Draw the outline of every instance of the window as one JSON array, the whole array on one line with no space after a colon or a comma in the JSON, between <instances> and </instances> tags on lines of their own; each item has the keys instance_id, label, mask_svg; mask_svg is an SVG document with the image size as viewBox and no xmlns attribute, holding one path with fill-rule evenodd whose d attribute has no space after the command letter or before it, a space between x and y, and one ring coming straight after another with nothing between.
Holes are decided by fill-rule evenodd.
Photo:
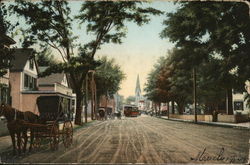
<instances>
[{"instance_id":1,"label":"window","mask_svg":"<svg viewBox=\"0 0 250 165\"><path fill-rule=\"evenodd\" d=\"M29 76L25 74L24 75L24 87L27 88L29 87Z\"/></svg>"},{"instance_id":2,"label":"window","mask_svg":"<svg viewBox=\"0 0 250 165\"><path fill-rule=\"evenodd\" d=\"M243 101L235 101L234 104L234 110L244 110L243 105Z\"/></svg>"},{"instance_id":3,"label":"window","mask_svg":"<svg viewBox=\"0 0 250 165\"><path fill-rule=\"evenodd\" d=\"M26 74L24 74L24 88L27 89L32 90L36 89L36 85L37 81L36 78L34 78Z\"/></svg>"},{"instance_id":4,"label":"window","mask_svg":"<svg viewBox=\"0 0 250 165\"><path fill-rule=\"evenodd\" d=\"M75 104L75 100L73 98L72 102L72 106L76 105Z\"/></svg>"},{"instance_id":5,"label":"window","mask_svg":"<svg viewBox=\"0 0 250 165\"><path fill-rule=\"evenodd\" d=\"M34 68L34 63L33 59L30 59L29 62L29 67L32 71Z\"/></svg>"},{"instance_id":6,"label":"window","mask_svg":"<svg viewBox=\"0 0 250 165\"><path fill-rule=\"evenodd\" d=\"M241 90L235 89L233 90L233 94L242 94L243 92Z\"/></svg>"},{"instance_id":7,"label":"window","mask_svg":"<svg viewBox=\"0 0 250 165\"><path fill-rule=\"evenodd\" d=\"M0 84L0 104L4 103L5 104L9 104L10 102L10 94L9 87L3 84Z\"/></svg>"}]
</instances>

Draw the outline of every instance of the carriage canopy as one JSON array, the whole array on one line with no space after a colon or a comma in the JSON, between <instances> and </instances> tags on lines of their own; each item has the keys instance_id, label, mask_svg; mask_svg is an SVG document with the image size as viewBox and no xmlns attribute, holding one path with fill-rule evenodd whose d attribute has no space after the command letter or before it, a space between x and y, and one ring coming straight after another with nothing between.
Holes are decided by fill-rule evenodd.
<instances>
[{"instance_id":1,"label":"carriage canopy","mask_svg":"<svg viewBox=\"0 0 250 165\"><path fill-rule=\"evenodd\" d=\"M59 96L41 96L37 98L37 104L41 119L49 121L56 120L69 120L71 117L73 112L71 106L71 99L65 97Z\"/></svg>"}]
</instances>

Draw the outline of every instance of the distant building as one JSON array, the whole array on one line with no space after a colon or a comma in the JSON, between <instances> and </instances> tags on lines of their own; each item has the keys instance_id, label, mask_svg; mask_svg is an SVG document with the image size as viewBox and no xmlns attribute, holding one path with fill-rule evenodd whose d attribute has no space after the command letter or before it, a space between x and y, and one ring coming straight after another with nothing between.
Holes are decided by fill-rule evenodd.
<instances>
[{"instance_id":1,"label":"distant building","mask_svg":"<svg viewBox=\"0 0 250 165\"><path fill-rule=\"evenodd\" d=\"M121 95L120 95L117 93L115 94L114 94L113 98L114 96L115 106L115 112L118 112L122 110L122 102L121 104L122 99Z\"/></svg>"},{"instance_id":2,"label":"distant building","mask_svg":"<svg viewBox=\"0 0 250 165\"><path fill-rule=\"evenodd\" d=\"M141 90L140 86L139 75L137 75L136 85L135 92L135 105L138 106L139 106L139 102L140 102L142 96L141 95Z\"/></svg>"},{"instance_id":3,"label":"distant building","mask_svg":"<svg viewBox=\"0 0 250 165\"><path fill-rule=\"evenodd\" d=\"M103 96L100 97L99 107L104 107L108 109L106 110L110 113L115 113L116 105L115 99L113 98L107 98L107 97L103 95Z\"/></svg>"},{"instance_id":4,"label":"distant building","mask_svg":"<svg viewBox=\"0 0 250 165\"><path fill-rule=\"evenodd\" d=\"M146 104L146 100L143 96L141 92L140 84L139 75L137 75L136 85L135 92L135 105L138 106L139 111L140 110L145 110Z\"/></svg>"},{"instance_id":5,"label":"distant building","mask_svg":"<svg viewBox=\"0 0 250 165\"><path fill-rule=\"evenodd\" d=\"M242 92L233 91L233 106L234 114L238 113L245 114L249 114L250 116L250 109L247 105L247 101L245 100L244 99L245 96L247 92L250 93L250 83L248 80L245 84L245 86L246 92L240 93Z\"/></svg>"}]
</instances>

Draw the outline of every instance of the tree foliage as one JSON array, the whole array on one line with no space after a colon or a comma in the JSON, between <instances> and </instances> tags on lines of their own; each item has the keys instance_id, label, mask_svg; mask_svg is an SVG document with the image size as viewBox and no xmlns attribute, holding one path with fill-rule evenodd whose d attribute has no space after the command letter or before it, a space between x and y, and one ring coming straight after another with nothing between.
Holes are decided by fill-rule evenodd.
<instances>
[{"instance_id":1,"label":"tree foliage","mask_svg":"<svg viewBox=\"0 0 250 165\"><path fill-rule=\"evenodd\" d=\"M84 50L85 48L86 53L93 57L102 44L107 43L118 43L118 44L122 43L122 38L126 37L126 27L125 22L133 22L140 26L149 22L150 20L149 15L158 15L162 14L162 12L153 8L144 8L139 6L143 2L127 1L118 2L112 1L105 2L103 1L96 2L90 1L86 1L82 6L80 10L80 14L76 18L82 23L87 23L87 32L95 35L95 39L84 45Z\"/></svg>"},{"instance_id":2,"label":"tree foliage","mask_svg":"<svg viewBox=\"0 0 250 165\"><path fill-rule=\"evenodd\" d=\"M157 83L159 72L161 71L165 64L166 59L164 58L166 57L160 57L158 61L154 66L154 67L148 75L147 80L144 91L146 92L145 96L149 99L153 101L158 103L160 102L164 102L169 98L166 98L167 94L166 96L165 90L159 87L158 81Z\"/></svg>"},{"instance_id":3,"label":"tree foliage","mask_svg":"<svg viewBox=\"0 0 250 165\"><path fill-rule=\"evenodd\" d=\"M248 75L249 65L246 64L246 61L250 61L249 51L250 37L250 19L248 13L248 6L243 3L229 3L207 2L200 3L196 2L182 3L182 6L174 13L168 13L167 18L164 22L165 28L160 35L163 37L167 37L179 47L189 47L191 43L193 50L200 49L204 52L201 58L207 58L215 54L223 60L220 61L221 67L225 69L222 70L224 75L234 69L237 72L234 74L238 75L238 81L240 78L243 84L248 78L249 80L250 75ZM227 81L227 84L232 87L235 84ZM200 60L195 59L196 63L199 64Z\"/></svg>"},{"instance_id":4,"label":"tree foliage","mask_svg":"<svg viewBox=\"0 0 250 165\"><path fill-rule=\"evenodd\" d=\"M145 90L147 92L146 96L150 99L157 103L161 102L165 102L174 101L178 104L178 110L179 114L182 114L185 106L188 103L190 103L191 98L190 94L192 90L191 74L189 65L187 65L185 56L187 56L186 52L182 50L177 49L173 49L173 50L168 52L168 56L164 58L164 57L159 58L158 63L153 70L149 75Z\"/></svg>"},{"instance_id":5,"label":"tree foliage","mask_svg":"<svg viewBox=\"0 0 250 165\"><path fill-rule=\"evenodd\" d=\"M0 2L0 77L1 77L6 74L8 69L11 67L10 62L13 58L12 53L13 55L13 50L10 49L5 47L5 41L4 37L8 37L6 35L13 30L14 27L19 24L14 25L10 24L10 22L6 19L8 15L9 14L6 6L4 3Z\"/></svg>"},{"instance_id":6,"label":"tree foliage","mask_svg":"<svg viewBox=\"0 0 250 165\"><path fill-rule=\"evenodd\" d=\"M36 58L36 60L39 66L49 66L57 63L56 62L54 55L52 53L51 49L46 49L45 47L45 49L37 53Z\"/></svg>"},{"instance_id":7,"label":"tree foliage","mask_svg":"<svg viewBox=\"0 0 250 165\"><path fill-rule=\"evenodd\" d=\"M239 3L193 2L185 2L180 5L176 12L171 13L167 13L167 18L163 23L165 26L164 30L160 34L162 38L168 38L176 44L177 50L174 54L172 62L168 64L167 68L172 68L174 74L170 76L171 78L169 82L169 76L165 75L165 84L170 84L170 91L173 90L173 83L175 88L180 90L173 93L180 93L187 98L188 96L192 96L192 87L190 83L192 68L196 68L197 70L198 99L199 103L215 107L223 100L226 93L234 88L244 87L244 82L250 78L247 72L248 66L245 61L250 61L249 50L250 34L248 29L250 29L250 21L248 13L248 8L244 3Z\"/></svg>"},{"instance_id":8,"label":"tree foliage","mask_svg":"<svg viewBox=\"0 0 250 165\"><path fill-rule=\"evenodd\" d=\"M80 21L80 23L87 23L87 32L94 35L95 40L81 44L79 54L75 55L73 51L76 46L78 46L73 43L77 37L74 37L72 30L72 22L74 19L71 15L71 10L67 1L52 1L30 2L18 0L16 4L12 5L11 9L20 16L24 17L29 28L24 29L29 36L25 38L24 47L30 46L34 44L40 44L40 47L46 47L48 46L57 50L60 54L63 60L63 62L56 65L51 65L51 67L47 69L44 75L56 72L60 72L64 71L69 73L74 91L77 96L77 104L76 119L75 123L80 124L81 120L82 103L84 90L83 86L85 77L89 70L95 68L97 63L94 59L96 52L100 48L102 44L111 42L116 43L121 43L122 38L125 37L126 31L124 31L126 21L132 21L139 25L142 25L149 22L149 18L150 14L157 15L161 14L161 12L152 8L143 8L137 6L142 2L99 2L89 1L83 2L81 9L75 18Z\"/></svg>"},{"instance_id":9,"label":"tree foliage","mask_svg":"<svg viewBox=\"0 0 250 165\"><path fill-rule=\"evenodd\" d=\"M125 75L121 69L119 65L115 64L115 60L113 59L109 59L105 56L100 59L101 64L100 66L96 68L95 78L97 89L97 97L99 97L103 95L108 97L113 97L113 96L120 88L121 83L122 81L125 77Z\"/></svg>"}]
</instances>

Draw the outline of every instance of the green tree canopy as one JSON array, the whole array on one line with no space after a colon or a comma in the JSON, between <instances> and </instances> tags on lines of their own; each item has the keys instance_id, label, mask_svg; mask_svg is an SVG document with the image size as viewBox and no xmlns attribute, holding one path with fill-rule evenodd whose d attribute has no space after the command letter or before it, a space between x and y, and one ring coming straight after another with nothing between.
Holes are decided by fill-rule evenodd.
<instances>
[{"instance_id":1,"label":"green tree canopy","mask_svg":"<svg viewBox=\"0 0 250 165\"><path fill-rule=\"evenodd\" d=\"M119 65L116 64L114 59L109 59L105 56L100 59L101 64L100 66L96 68L95 78L97 90L97 96L98 98L103 95L106 96L113 97L113 96L120 88L120 87L122 81L125 77L125 75L121 69Z\"/></svg>"},{"instance_id":2,"label":"green tree canopy","mask_svg":"<svg viewBox=\"0 0 250 165\"><path fill-rule=\"evenodd\" d=\"M39 66L49 66L57 63L56 62L54 55L52 53L51 49L46 49L45 47L45 49L37 53L36 58L36 60Z\"/></svg>"},{"instance_id":3,"label":"green tree canopy","mask_svg":"<svg viewBox=\"0 0 250 165\"><path fill-rule=\"evenodd\" d=\"M243 3L234 3L202 2L204 3L196 2L186 2L181 4L180 8L178 8L176 12L171 13L167 13L167 19L162 23L165 25L165 29L161 33L161 37L165 38L166 37L176 44L176 47L186 50L190 50L186 58L193 62L191 66L201 70L207 68L210 73L206 73L198 76L204 77L204 80L214 82L214 85L218 87L222 90L226 91L229 102L228 103L231 110L232 104L230 103L232 100L232 88L244 87L244 82L250 78L250 76L247 71L249 68L245 61L250 61L249 51L250 37L250 20L248 10L248 6ZM205 84L214 92L209 84L201 81L203 79L200 79L200 88ZM217 68L216 71L210 68L213 67ZM211 98L216 95L210 93ZM212 72L219 72L219 74L215 74ZM206 60L207 64L203 65ZM222 96L218 92L218 96Z\"/></svg>"},{"instance_id":4,"label":"green tree canopy","mask_svg":"<svg viewBox=\"0 0 250 165\"><path fill-rule=\"evenodd\" d=\"M81 43L79 54L75 55L73 51L78 45L74 44L75 38L72 29L72 22L74 19L71 14L71 10L67 1L52 1L30 2L22 1L18 0L16 4L12 5L11 9L20 16L24 17L28 26L25 30L29 37L26 37L23 46L26 47L36 44L40 44L41 47L49 47L53 48L59 52L64 62L56 66L54 65L47 69L46 75L50 72L59 72L68 71L72 82L72 86L77 96L76 124L81 124L81 119L82 103L84 90L83 86L85 77L89 70L96 66L91 64L96 63L94 59L96 52L103 44L111 42L116 43L121 43L122 38L125 37L126 32L124 29L126 28L125 23L129 21L135 23L140 26L149 22L149 15L158 15L162 13L158 10L151 8L137 7L143 2L99 2L89 1L83 2L82 7L78 14L75 18L81 22L79 23L86 23L87 27L86 28L88 32L94 35L95 40L85 43Z\"/></svg>"},{"instance_id":5,"label":"green tree canopy","mask_svg":"<svg viewBox=\"0 0 250 165\"><path fill-rule=\"evenodd\" d=\"M8 15L9 14L6 6L4 3L0 2L0 77L1 77L6 74L8 69L11 67L10 62L13 58L12 53L13 55L13 51L10 49L5 47L6 43L6 39L7 41L8 39L6 35L10 33L13 29L14 27L18 25L19 24L13 25L6 19Z\"/></svg>"}]
</instances>

